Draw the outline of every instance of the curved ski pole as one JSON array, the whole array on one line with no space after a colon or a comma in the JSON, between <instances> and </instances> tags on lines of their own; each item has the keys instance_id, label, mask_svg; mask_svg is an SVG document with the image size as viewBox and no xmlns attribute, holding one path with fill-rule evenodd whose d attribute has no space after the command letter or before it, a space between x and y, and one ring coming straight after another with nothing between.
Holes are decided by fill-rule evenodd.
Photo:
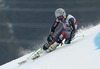
<instances>
[{"instance_id":1,"label":"curved ski pole","mask_svg":"<svg viewBox=\"0 0 100 69\"><path fill-rule=\"evenodd\" d=\"M80 37L84 37L84 35L80 35L75 37L71 40L75 40L73 39Z\"/></svg>"}]
</instances>

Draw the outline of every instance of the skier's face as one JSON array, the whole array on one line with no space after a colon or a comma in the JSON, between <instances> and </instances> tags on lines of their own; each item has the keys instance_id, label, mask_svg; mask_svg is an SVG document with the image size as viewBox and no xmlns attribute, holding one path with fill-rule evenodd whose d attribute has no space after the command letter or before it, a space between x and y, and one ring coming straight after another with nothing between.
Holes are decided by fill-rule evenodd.
<instances>
[{"instance_id":1,"label":"skier's face","mask_svg":"<svg viewBox=\"0 0 100 69\"><path fill-rule=\"evenodd\" d=\"M62 20L64 17L63 16L59 16L58 18L57 16L58 20Z\"/></svg>"},{"instance_id":2,"label":"skier's face","mask_svg":"<svg viewBox=\"0 0 100 69\"><path fill-rule=\"evenodd\" d=\"M61 16L57 17L58 20L62 22L64 22L64 16Z\"/></svg>"}]
</instances>

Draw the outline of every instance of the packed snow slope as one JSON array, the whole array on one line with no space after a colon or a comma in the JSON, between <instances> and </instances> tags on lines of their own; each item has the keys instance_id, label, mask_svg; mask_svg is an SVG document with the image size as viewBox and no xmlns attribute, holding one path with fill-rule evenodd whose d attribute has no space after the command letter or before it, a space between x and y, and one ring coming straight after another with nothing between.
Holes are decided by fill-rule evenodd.
<instances>
[{"instance_id":1,"label":"packed snow slope","mask_svg":"<svg viewBox=\"0 0 100 69\"><path fill-rule=\"evenodd\" d=\"M61 46L54 51L44 55L37 59L33 61L34 60L31 60L28 62L22 65L18 65L18 61L19 62L27 58L30 54L28 54L22 57L12 61L1 66L0 65L0 69L100 69L100 25L96 25L98 26L94 26L87 28L80 29L76 35L74 40L73 40L71 44L67 45L63 45L61 48ZM84 38L83 36L84 34Z\"/></svg>"}]
</instances>

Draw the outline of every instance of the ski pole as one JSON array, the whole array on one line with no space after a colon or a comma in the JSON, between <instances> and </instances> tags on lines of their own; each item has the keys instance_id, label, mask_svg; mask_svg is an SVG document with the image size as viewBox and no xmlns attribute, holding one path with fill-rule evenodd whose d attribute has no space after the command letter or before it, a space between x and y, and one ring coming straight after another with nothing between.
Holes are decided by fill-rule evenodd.
<instances>
[{"instance_id":1,"label":"ski pole","mask_svg":"<svg viewBox=\"0 0 100 69\"><path fill-rule=\"evenodd\" d=\"M84 35L80 35L75 37L74 36L73 40L76 38L80 37L84 37Z\"/></svg>"}]
</instances>

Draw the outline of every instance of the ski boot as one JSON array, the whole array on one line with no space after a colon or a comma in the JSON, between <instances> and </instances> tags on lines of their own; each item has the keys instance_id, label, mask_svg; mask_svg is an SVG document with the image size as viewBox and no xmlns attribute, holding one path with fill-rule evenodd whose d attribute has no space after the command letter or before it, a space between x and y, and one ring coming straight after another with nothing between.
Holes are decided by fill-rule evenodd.
<instances>
[{"instance_id":1,"label":"ski boot","mask_svg":"<svg viewBox=\"0 0 100 69\"><path fill-rule=\"evenodd\" d=\"M55 50L59 45L60 44L56 42L50 46L46 51L46 52L50 52Z\"/></svg>"},{"instance_id":2,"label":"ski boot","mask_svg":"<svg viewBox=\"0 0 100 69\"><path fill-rule=\"evenodd\" d=\"M43 50L47 50L50 46L50 45L51 44L47 43L43 46Z\"/></svg>"}]
</instances>

